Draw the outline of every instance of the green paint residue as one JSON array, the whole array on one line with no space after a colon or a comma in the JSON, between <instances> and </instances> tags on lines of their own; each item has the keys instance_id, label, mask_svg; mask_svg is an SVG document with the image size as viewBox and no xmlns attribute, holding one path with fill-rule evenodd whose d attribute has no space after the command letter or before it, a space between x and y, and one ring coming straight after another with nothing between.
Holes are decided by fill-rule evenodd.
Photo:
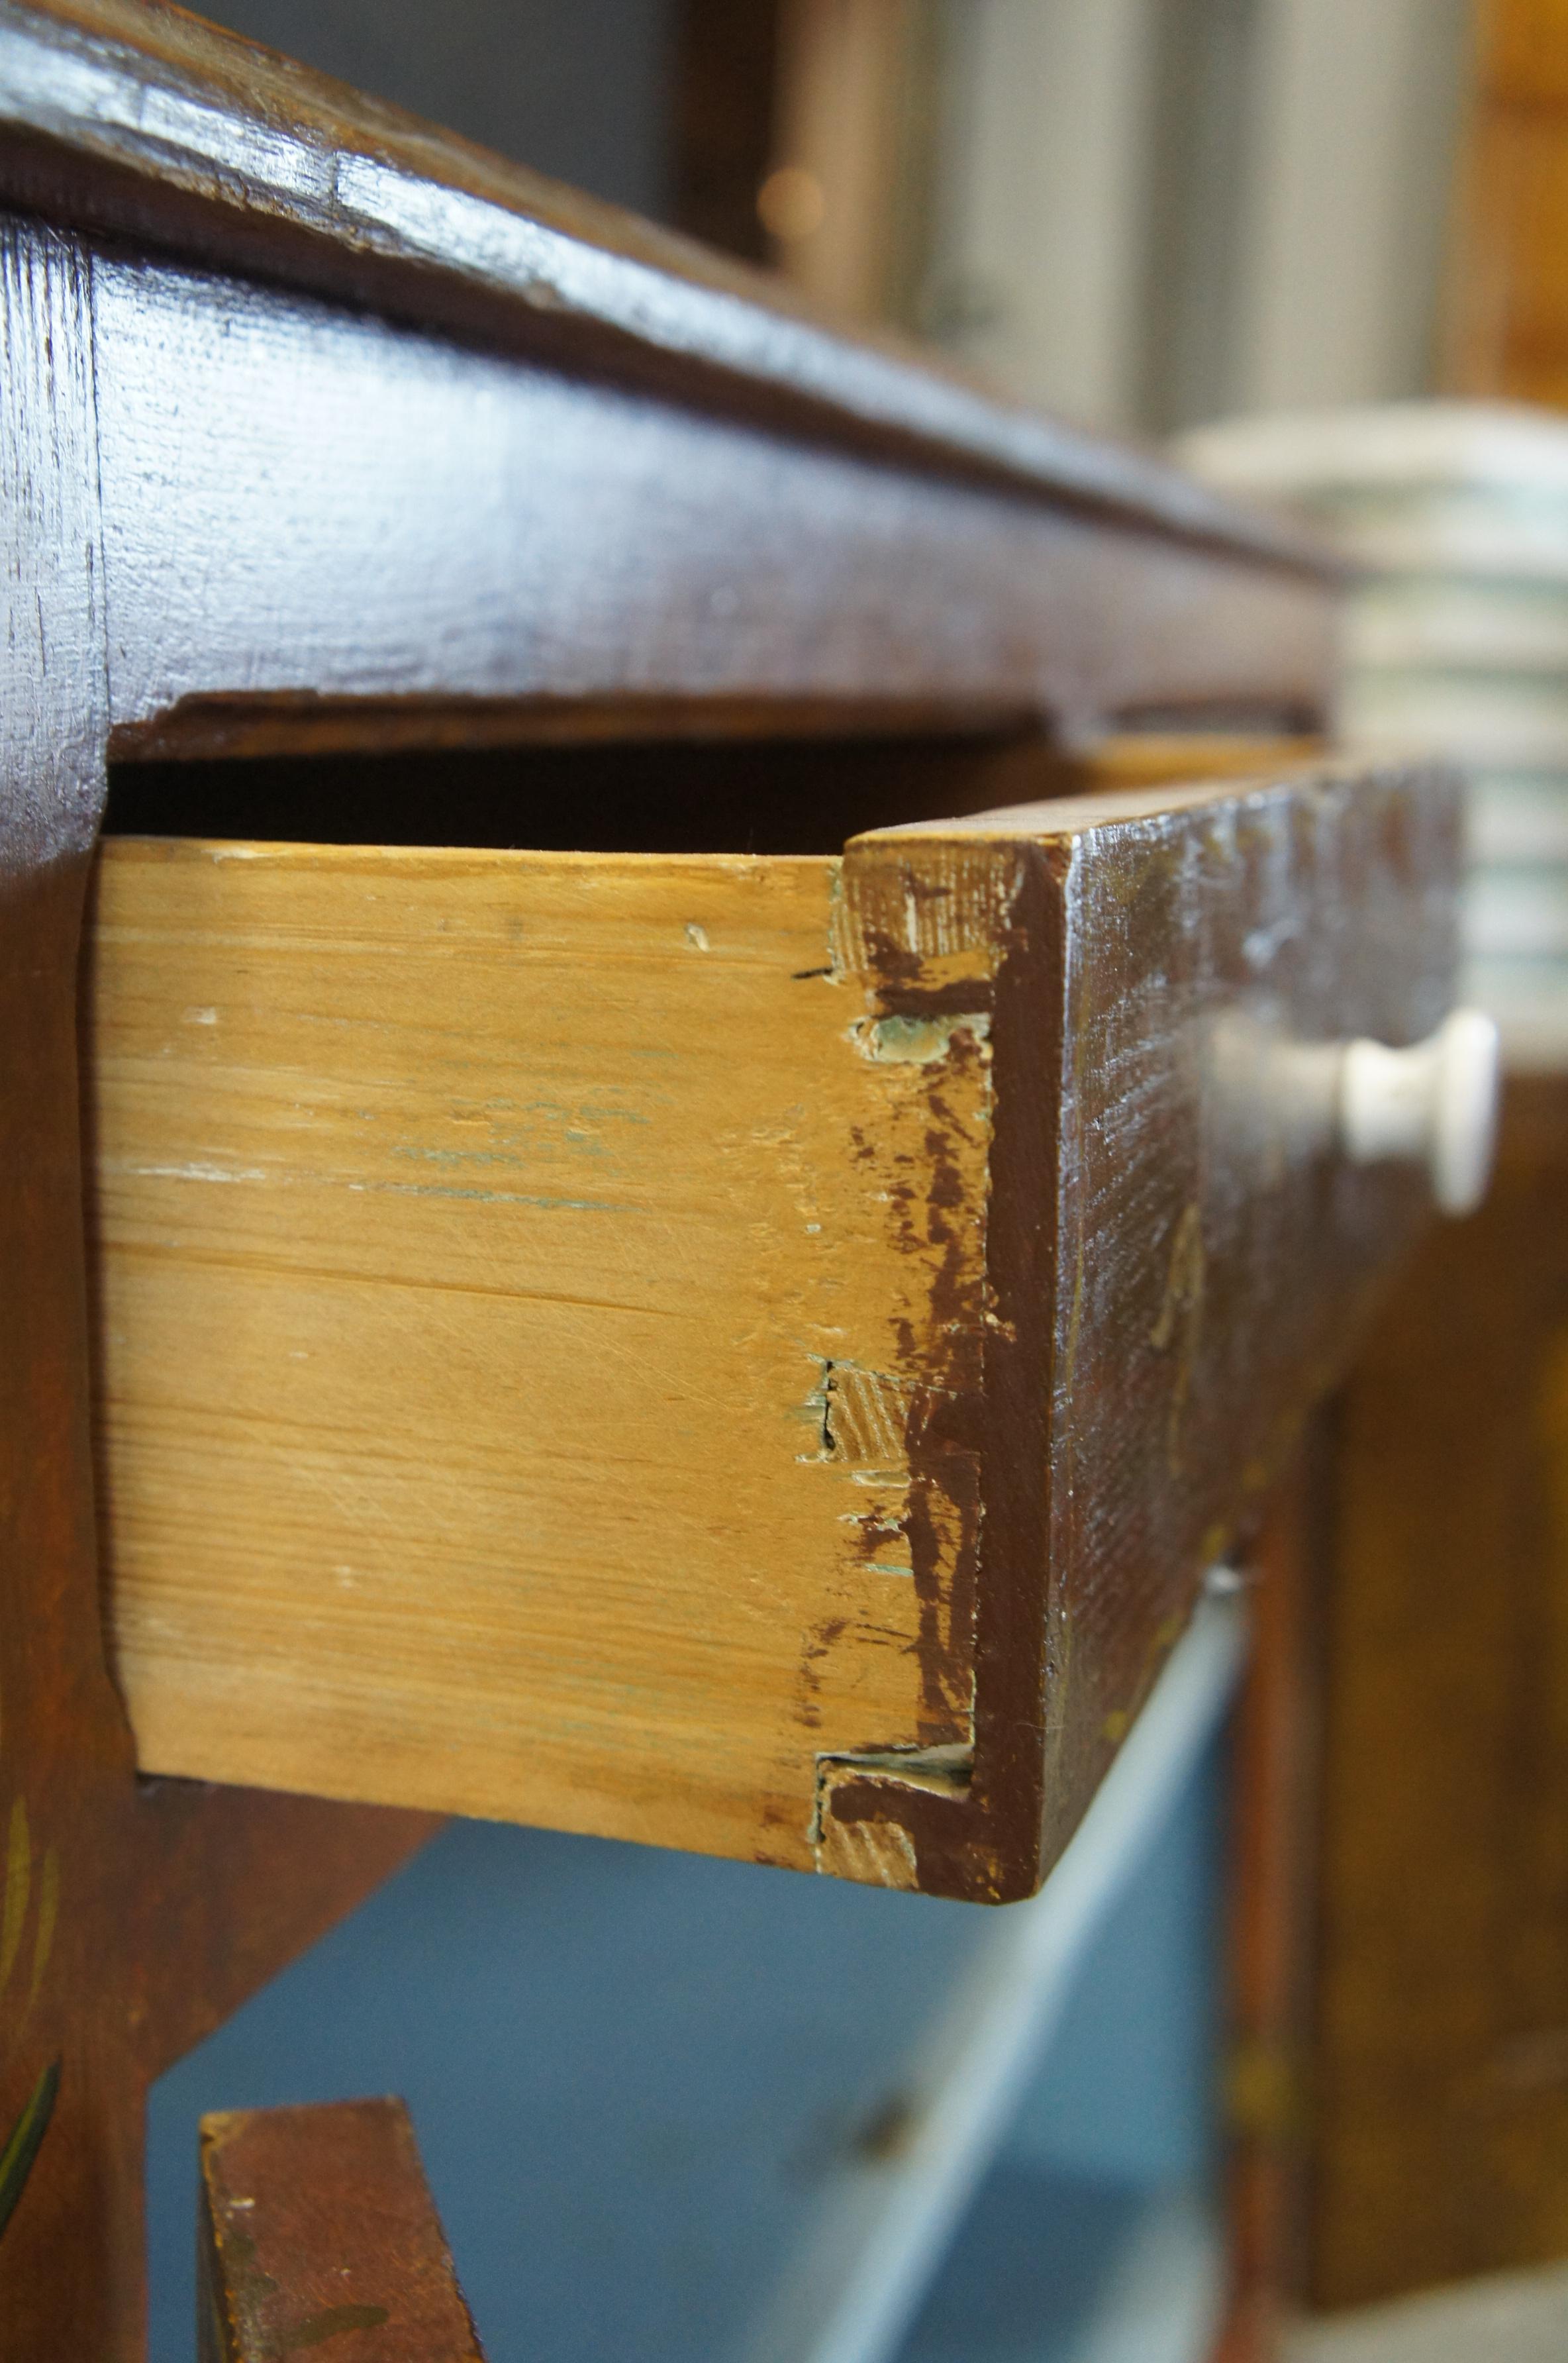
<instances>
[{"instance_id":1,"label":"green paint residue","mask_svg":"<svg viewBox=\"0 0 1568 2363\"><path fill-rule=\"evenodd\" d=\"M61 2061L55 2060L43 2069L29 2099L0 2153L0 2238L4 2234L21 2197L52 2115L61 2078Z\"/></svg>"},{"instance_id":2,"label":"green paint residue","mask_svg":"<svg viewBox=\"0 0 1568 2363\"><path fill-rule=\"evenodd\" d=\"M852 1032L864 1055L878 1063L936 1063L951 1054L955 1035L964 1034L978 1044L988 1038L989 1019L986 1012L931 1016L889 1016L858 1025Z\"/></svg>"},{"instance_id":3,"label":"green paint residue","mask_svg":"<svg viewBox=\"0 0 1568 2363\"><path fill-rule=\"evenodd\" d=\"M364 1184L349 1184L351 1188L423 1198L466 1201L491 1204L511 1204L549 1211L574 1211L627 1214L640 1211L628 1204L586 1200L434 1184L374 1182Z\"/></svg>"}]
</instances>

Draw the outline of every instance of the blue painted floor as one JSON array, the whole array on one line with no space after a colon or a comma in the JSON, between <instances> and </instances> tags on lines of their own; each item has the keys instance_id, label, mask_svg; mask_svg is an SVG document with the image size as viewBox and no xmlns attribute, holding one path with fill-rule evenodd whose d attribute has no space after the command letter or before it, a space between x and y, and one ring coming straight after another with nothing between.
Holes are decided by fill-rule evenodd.
<instances>
[{"instance_id":1,"label":"blue painted floor","mask_svg":"<svg viewBox=\"0 0 1568 2363\"><path fill-rule=\"evenodd\" d=\"M190 2363L195 2125L202 2111L399 2091L410 2103L433 2188L491 2363L723 2363L809 2210L819 2179L893 2090L903 2051L984 1925L970 1907L544 1832L457 1825L157 2086L149 2125L153 2363ZM1037 2329L1040 2363L1063 2346L1121 2211L1152 2185L1200 2167L1209 2138L1215 1805L1211 1769L1181 1805L1087 1966L1070 2017L1029 2091L977 2224L980 2261L961 2238L949 2263L958 2294L938 2283L911 2347L911 2363L943 2352L942 2307L958 2302L974 2334L977 2283L989 2291L999 2352L1017 2350L1021 2318Z\"/></svg>"}]
</instances>

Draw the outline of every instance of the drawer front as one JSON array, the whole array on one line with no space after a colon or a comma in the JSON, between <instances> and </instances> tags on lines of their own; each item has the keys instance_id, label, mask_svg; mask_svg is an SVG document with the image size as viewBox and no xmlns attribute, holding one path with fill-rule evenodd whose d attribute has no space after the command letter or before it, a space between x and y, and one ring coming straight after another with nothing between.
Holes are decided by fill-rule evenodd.
<instances>
[{"instance_id":1,"label":"drawer front","mask_svg":"<svg viewBox=\"0 0 1568 2363\"><path fill-rule=\"evenodd\" d=\"M993 1900L1030 1892L1066 1839L1186 1618L1207 1564L1231 1548L1348 1349L1370 1291L1426 1211L1418 1174L1342 1163L1314 1098L1312 1048L1358 1034L1410 1042L1442 1016L1451 990L1457 826L1451 793L1432 775L1326 771L1241 786L1122 792L856 839L840 860L475 853L113 840L103 850L90 926L85 1055L105 1565L115 1658L144 1769L549 1824Z\"/></svg>"}]
</instances>

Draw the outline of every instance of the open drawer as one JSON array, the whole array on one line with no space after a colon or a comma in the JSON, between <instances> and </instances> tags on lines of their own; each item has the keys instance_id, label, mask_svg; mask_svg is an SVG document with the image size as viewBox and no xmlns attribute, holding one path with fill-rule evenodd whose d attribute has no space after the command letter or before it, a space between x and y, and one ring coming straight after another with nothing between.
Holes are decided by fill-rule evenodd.
<instances>
[{"instance_id":1,"label":"open drawer","mask_svg":"<svg viewBox=\"0 0 1568 2363\"><path fill-rule=\"evenodd\" d=\"M0 1366L7 2046L0 2061L6 2352L138 2363L142 2341L142 2110L147 2086L410 1852L439 1804L996 1899L1037 1883L1150 1691L1215 1553L1238 1545L1304 1410L1352 1348L1362 1303L1427 1203L1415 1166L1351 1167L1332 1143L1338 1041L1422 1038L1447 1006L1456 835L1441 784L1326 777L920 828L935 815L1021 802L1120 738L1318 738L1333 711L1337 572L1326 556L1145 456L1034 416L883 336L848 337L782 284L562 190L173 9L132 0L33 0L0 11L1 1077L7 1350ZM430 764L424 820L473 849L453 774L621 750L628 812L686 827L690 856L550 853L326 850L335 815L279 794L243 832L218 804L271 766ZM728 763L743 805L758 749L788 748L814 824L757 861L717 859L688 771ZM848 745L884 747L887 801L838 793ZM427 832L370 797L372 845ZM182 771L184 818L128 813Z\"/></svg>"},{"instance_id":2,"label":"open drawer","mask_svg":"<svg viewBox=\"0 0 1568 2363\"><path fill-rule=\"evenodd\" d=\"M1352 1343L1369 1288L1424 1214L1427 1184L1410 1165L1353 1166L1336 1149L1330 1047L1359 1035L1410 1044L1440 1021L1451 997L1457 807L1441 776L1327 768L1243 784L1124 790L862 836L839 859L477 852L124 838L105 842L89 922L85 1056L103 1548L113 1650L144 1769L526 1820L992 1900L1032 1891L1066 1838L1185 1622L1208 1567L1231 1548Z\"/></svg>"}]
</instances>

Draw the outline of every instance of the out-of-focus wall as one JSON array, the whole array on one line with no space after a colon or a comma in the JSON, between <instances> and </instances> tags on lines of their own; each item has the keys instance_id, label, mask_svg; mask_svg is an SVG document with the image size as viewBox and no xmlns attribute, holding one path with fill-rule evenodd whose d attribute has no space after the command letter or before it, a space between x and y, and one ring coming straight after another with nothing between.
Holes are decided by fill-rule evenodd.
<instances>
[{"instance_id":1,"label":"out-of-focus wall","mask_svg":"<svg viewBox=\"0 0 1568 2363\"><path fill-rule=\"evenodd\" d=\"M1162 432L1227 412L1397 397L1429 390L1435 365L1439 296L1469 43L1469 0L948 0L947 107L937 166L939 222L926 304L929 330L1032 400L1105 426Z\"/></svg>"},{"instance_id":2,"label":"out-of-focus wall","mask_svg":"<svg viewBox=\"0 0 1568 2363\"><path fill-rule=\"evenodd\" d=\"M1160 434L1233 412L1400 397L1432 386L1473 0L448 0L438 15L406 0L213 0L221 22L575 184L781 262L807 291L852 316L896 317L1034 402L1106 427Z\"/></svg>"},{"instance_id":3,"label":"out-of-focus wall","mask_svg":"<svg viewBox=\"0 0 1568 2363\"><path fill-rule=\"evenodd\" d=\"M1398 397L1430 391L1437 359L1440 286L1449 237L1462 86L1469 54L1469 0L1261 0L1254 17L1255 63L1249 108L1249 148L1238 193L1240 278L1221 408L1268 410Z\"/></svg>"},{"instance_id":4,"label":"out-of-focus wall","mask_svg":"<svg viewBox=\"0 0 1568 2363\"><path fill-rule=\"evenodd\" d=\"M640 212L659 216L666 211L669 175L668 123L678 0L443 0L437 9L420 0L201 0L200 12L227 28L460 133L502 154Z\"/></svg>"},{"instance_id":5,"label":"out-of-focus wall","mask_svg":"<svg viewBox=\"0 0 1568 2363\"><path fill-rule=\"evenodd\" d=\"M937 166L937 224L927 304L928 330L1026 396L1086 418L1130 425L1138 417L1143 342L1142 294L1154 172L1148 135L1154 111L1156 0L957 0L947 14L946 114Z\"/></svg>"}]
</instances>

